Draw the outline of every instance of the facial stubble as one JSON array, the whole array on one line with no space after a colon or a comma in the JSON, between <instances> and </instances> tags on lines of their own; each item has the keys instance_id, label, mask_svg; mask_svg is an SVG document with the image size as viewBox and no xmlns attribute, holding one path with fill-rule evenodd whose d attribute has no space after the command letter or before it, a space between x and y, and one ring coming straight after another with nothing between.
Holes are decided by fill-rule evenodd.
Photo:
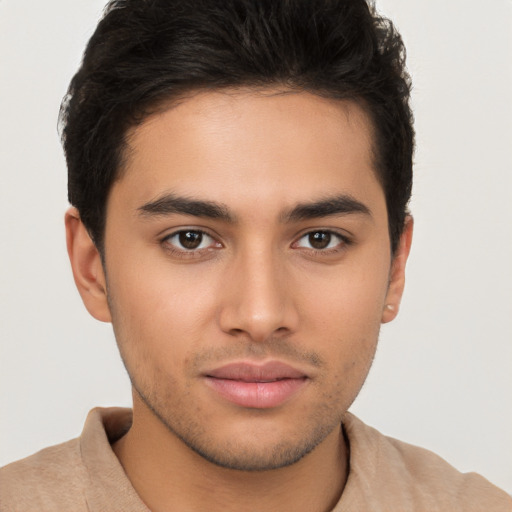
<instances>
[{"instance_id":1,"label":"facial stubble","mask_svg":"<svg viewBox=\"0 0 512 512\"><path fill-rule=\"evenodd\" d=\"M135 392L143 405L152 413L171 435L178 439L188 448L205 460L217 466L239 471L268 471L292 465L304 458L337 429L342 437L341 423L343 415L350 405L342 403L341 399L344 395L342 379L338 379L338 387L333 390L319 392L317 402L308 409L307 405L292 435L282 435L278 441L274 440L270 443L265 439L260 440L248 434L248 439L219 438L216 423L207 420L208 416L194 400L189 388L181 392L176 392L179 387L174 378L152 362L151 355L144 347L142 342L133 344L138 347L137 354L127 355L125 344L119 341L120 333L115 332L120 352ZM247 414L258 421L263 417L270 419L276 410L246 410ZM320 375L317 381L310 384L322 390L322 379ZM316 354L308 356L318 364L321 360ZM187 411L186 416L180 415L178 411ZM262 345L255 345L258 353ZM205 360L204 353L198 360ZM165 386L158 387L158 383L165 383ZM136 361L134 369L130 361Z\"/></svg>"}]
</instances>

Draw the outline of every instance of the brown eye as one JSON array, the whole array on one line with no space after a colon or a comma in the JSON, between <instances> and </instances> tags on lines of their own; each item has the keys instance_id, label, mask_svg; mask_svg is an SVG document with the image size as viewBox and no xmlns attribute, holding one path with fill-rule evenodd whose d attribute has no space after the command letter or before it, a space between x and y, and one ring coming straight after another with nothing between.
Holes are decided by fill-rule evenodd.
<instances>
[{"instance_id":1,"label":"brown eye","mask_svg":"<svg viewBox=\"0 0 512 512\"><path fill-rule=\"evenodd\" d=\"M183 231L178 234L178 239L180 244L183 248L191 250L196 249L200 246L203 238L203 233L196 231Z\"/></svg>"},{"instance_id":2,"label":"brown eye","mask_svg":"<svg viewBox=\"0 0 512 512\"><path fill-rule=\"evenodd\" d=\"M204 232L199 230L184 230L178 231L169 236L164 239L165 244L173 246L176 250L184 252L190 252L209 248L210 247L217 247L217 243L211 236Z\"/></svg>"},{"instance_id":3,"label":"brown eye","mask_svg":"<svg viewBox=\"0 0 512 512\"><path fill-rule=\"evenodd\" d=\"M331 233L322 231L313 232L308 235L308 240L310 245L315 249L325 249L330 245L332 237Z\"/></svg>"},{"instance_id":4,"label":"brown eye","mask_svg":"<svg viewBox=\"0 0 512 512\"><path fill-rule=\"evenodd\" d=\"M294 247L319 251L334 250L341 249L345 246L350 244L350 241L345 237L335 232L327 230L319 230L315 231L311 231L305 234L293 244Z\"/></svg>"}]
</instances>

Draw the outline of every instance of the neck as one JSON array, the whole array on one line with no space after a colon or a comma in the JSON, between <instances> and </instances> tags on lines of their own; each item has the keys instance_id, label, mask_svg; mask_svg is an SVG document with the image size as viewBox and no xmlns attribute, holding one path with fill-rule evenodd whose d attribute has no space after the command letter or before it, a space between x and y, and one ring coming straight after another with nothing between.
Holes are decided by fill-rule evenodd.
<instances>
[{"instance_id":1,"label":"neck","mask_svg":"<svg viewBox=\"0 0 512 512\"><path fill-rule=\"evenodd\" d=\"M341 428L332 432L311 452L298 462L287 467L266 471L241 471L220 467L206 460L192 450L173 434L146 408L135 401L132 427L126 435L114 444L113 448L134 488L152 512L157 512L171 509L186 512L207 510L211 512L224 511L265 510L269 511L292 510L296 512L325 512L331 510L338 501L347 479L348 467L348 451Z\"/></svg>"}]
</instances>

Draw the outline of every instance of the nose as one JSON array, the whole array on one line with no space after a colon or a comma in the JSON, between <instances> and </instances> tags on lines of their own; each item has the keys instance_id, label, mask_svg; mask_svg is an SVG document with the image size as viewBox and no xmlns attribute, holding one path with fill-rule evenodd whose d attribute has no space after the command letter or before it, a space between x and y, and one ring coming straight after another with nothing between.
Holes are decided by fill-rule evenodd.
<instances>
[{"instance_id":1,"label":"nose","mask_svg":"<svg viewBox=\"0 0 512 512\"><path fill-rule=\"evenodd\" d=\"M219 323L222 330L234 336L247 338L255 342L264 342L276 336L284 337L297 330L299 319L291 282L287 277L285 270L285 264L278 255L269 250L253 252L248 251L238 256L228 270L226 274L227 278L223 286Z\"/></svg>"}]
</instances>

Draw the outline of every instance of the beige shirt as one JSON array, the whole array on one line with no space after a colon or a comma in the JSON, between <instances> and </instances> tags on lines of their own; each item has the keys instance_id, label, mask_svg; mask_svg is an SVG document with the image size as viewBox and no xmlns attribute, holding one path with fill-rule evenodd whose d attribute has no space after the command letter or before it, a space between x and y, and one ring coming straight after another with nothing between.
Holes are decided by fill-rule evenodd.
<instances>
[{"instance_id":1,"label":"beige shirt","mask_svg":"<svg viewBox=\"0 0 512 512\"><path fill-rule=\"evenodd\" d=\"M432 452L384 436L348 413L343 425L350 445L350 472L344 492L333 512L355 511L360 512L436 512L440 511L491 512L512 511L512 498L475 473L462 474ZM111 512L122 511L145 512L149 510L140 499L123 470L110 445L127 431L131 423L130 409L112 408L106 409L97 408L90 411L80 438L43 450L31 456L0 469L0 511L5 512L47 512Z\"/></svg>"}]
</instances>

